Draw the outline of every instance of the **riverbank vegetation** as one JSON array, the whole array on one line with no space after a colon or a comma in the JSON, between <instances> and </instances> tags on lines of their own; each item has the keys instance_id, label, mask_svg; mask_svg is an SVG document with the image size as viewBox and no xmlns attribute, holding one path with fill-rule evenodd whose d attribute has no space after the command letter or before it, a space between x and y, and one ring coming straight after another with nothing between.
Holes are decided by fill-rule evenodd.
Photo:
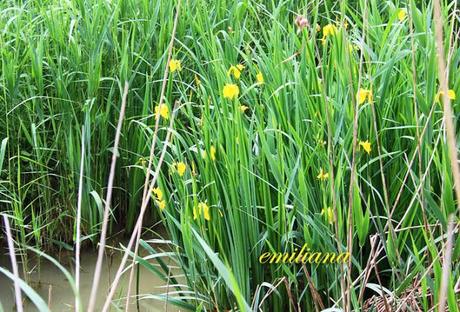
<instances>
[{"instance_id":1,"label":"riverbank vegetation","mask_svg":"<svg viewBox=\"0 0 460 312\"><path fill-rule=\"evenodd\" d=\"M460 82L459 11L456 1L326 1L213 1L195 0L159 1L141 0L11 1L0 2L0 212L3 216L1 241L14 243L16 258L25 269L29 252L59 264L47 255L65 249L74 252L77 265L81 246L99 249L101 262L107 237L121 231L130 243L114 245L126 253L117 275L128 274L131 282L121 297L135 302L136 267L143 266L170 286L164 295L144 295L141 300L168 301L184 310L209 311L247 310L280 311L412 311L459 311L460 277L459 205L460 180L457 156ZM299 263L261 264L258 258L264 253L288 252L306 245L316 251L338 254L350 252L348 263L325 266ZM75 266L62 268L75 292L75 310L94 309L94 297L109 294L105 304L95 310L109 310L118 291L116 277L110 290L97 286L97 265L91 298L80 298L78 270ZM19 284L23 292L44 312L47 305L25 284ZM166 239L143 240L144 232L166 230ZM170 261L180 268L171 274ZM1 269L3 273L14 279L15 273ZM7 236L6 223L11 225L11 236ZM26 268L20 277L27 281Z\"/></svg>"}]
</instances>

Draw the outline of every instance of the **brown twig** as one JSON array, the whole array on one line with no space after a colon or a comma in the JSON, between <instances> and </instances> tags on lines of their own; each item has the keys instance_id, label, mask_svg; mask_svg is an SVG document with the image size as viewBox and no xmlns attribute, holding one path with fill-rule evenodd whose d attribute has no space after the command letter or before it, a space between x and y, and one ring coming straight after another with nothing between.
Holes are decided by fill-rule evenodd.
<instances>
[{"instance_id":1,"label":"brown twig","mask_svg":"<svg viewBox=\"0 0 460 312\"><path fill-rule=\"evenodd\" d=\"M302 268L303 270L308 282L310 290L311 291L314 303L317 310L318 311L324 310L325 307L323 302L319 293L314 285L310 275L304 263L302 266Z\"/></svg>"},{"instance_id":2,"label":"brown twig","mask_svg":"<svg viewBox=\"0 0 460 312\"><path fill-rule=\"evenodd\" d=\"M286 288L286 291L288 295L289 300L292 306L294 311L296 312L298 311L296 307L295 301L292 294L288 280L289 279L284 279L284 283Z\"/></svg>"}]
</instances>

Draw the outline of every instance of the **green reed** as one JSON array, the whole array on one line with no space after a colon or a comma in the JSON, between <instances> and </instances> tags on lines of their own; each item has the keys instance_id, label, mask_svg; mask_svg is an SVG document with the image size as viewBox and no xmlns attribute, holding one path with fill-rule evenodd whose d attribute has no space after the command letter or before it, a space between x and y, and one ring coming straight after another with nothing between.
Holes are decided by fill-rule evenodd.
<instances>
[{"instance_id":1,"label":"green reed","mask_svg":"<svg viewBox=\"0 0 460 312\"><path fill-rule=\"evenodd\" d=\"M170 73L164 101L171 112L175 102L179 102L173 137L157 187L164 193L166 207L160 210L158 201L152 200L147 225L160 221L166 228L191 295L164 298L189 309L224 310L237 306L241 311L260 304L268 311L296 310L296 304L307 311L320 307L344 307L344 285L350 293L350 307L359 309L373 284L380 284L399 298L418 280L424 297L430 292L437 303L442 273L442 253L449 215L459 217L444 132L442 106L436 98L439 88L431 3L416 1L224 1L184 0L176 36L173 58L181 61L182 70ZM98 234L123 81L129 81L130 88L117 165L110 232L125 228L129 235L138 216L159 95L176 2L139 0L101 1L66 1L4 1L0 6L0 53L2 58L0 81L0 141L0 200L2 211L14 216L14 227L20 244L43 248L69 248L74 238L82 126L85 134L85 156L82 207L82 234L94 241ZM352 246L352 270L349 277L346 266L260 265L259 256L264 252L286 252L307 243L311 250L341 252ZM455 2L443 3L444 32L449 72L449 88L460 94L458 32L458 13ZM460 244L456 239L449 283L448 302L450 311L458 311L453 285L459 277ZM360 278L373 252L371 237L384 248L378 256L378 273L373 270L368 281ZM161 119L156 157L163 146L169 121ZM229 83L238 85L239 95L234 99L224 98L223 89ZM309 26L300 30L294 20L300 15L307 18ZM239 79L228 73L230 66L243 65ZM182 177L175 165L182 161L187 167ZM360 90L372 93L360 105ZM167 265L160 263L164 273L151 269L167 279ZM458 118L458 99L452 99L454 114ZM433 303L421 298L422 307L427 310ZM210 220L205 219L204 206L209 207ZM258 82L257 74L263 74L264 83ZM320 301L314 296L313 288L320 294ZM142 245L151 254L158 252ZM273 294L269 285L278 285Z\"/></svg>"}]
</instances>

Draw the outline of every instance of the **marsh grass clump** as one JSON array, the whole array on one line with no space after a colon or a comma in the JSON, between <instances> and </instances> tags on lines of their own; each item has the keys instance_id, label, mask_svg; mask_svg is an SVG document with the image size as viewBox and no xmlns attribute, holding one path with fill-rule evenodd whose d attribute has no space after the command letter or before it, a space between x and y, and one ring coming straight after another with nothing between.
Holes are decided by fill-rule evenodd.
<instances>
[{"instance_id":1,"label":"marsh grass clump","mask_svg":"<svg viewBox=\"0 0 460 312\"><path fill-rule=\"evenodd\" d=\"M4 1L0 3L0 54L2 59L0 78L0 209L10 220L17 247L48 251L58 248L74 249L78 226L87 245L104 247L101 230L107 220L107 235L122 230L130 240L119 273L127 272L133 282L135 269L142 266L163 279L170 287L164 295L134 296L138 299L168 301L186 310L215 310L318 311L328 308L355 311L378 304L382 312L400 308L406 301L424 312L439 306L459 312L460 273L459 210L455 189L459 189L457 155L459 77L458 8L455 2L441 3L438 17L435 2L405 1L240 1L158 1L136 0L112 1ZM331 254L349 254L344 263L325 265L292 261L267 264L259 260L263 254L282 255L306 245L316 251ZM141 226L161 225L169 237L151 244L142 239ZM116 288L116 278L109 291L104 309L108 309ZM167 262L172 260L184 275L176 277ZM157 247L159 243L168 245L167 252ZM128 304L134 288L128 287ZM80 200L81 218L76 217ZM133 265L124 272L124 263Z\"/></svg>"}]
</instances>

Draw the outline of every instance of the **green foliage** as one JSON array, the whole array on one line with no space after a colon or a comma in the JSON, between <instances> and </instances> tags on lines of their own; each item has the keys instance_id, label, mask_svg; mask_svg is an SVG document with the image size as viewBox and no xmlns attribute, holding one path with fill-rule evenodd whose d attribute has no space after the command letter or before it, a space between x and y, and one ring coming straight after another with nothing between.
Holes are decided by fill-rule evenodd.
<instances>
[{"instance_id":1,"label":"green foliage","mask_svg":"<svg viewBox=\"0 0 460 312\"><path fill-rule=\"evenodd\" d=\"M164 100L170 111L179 102L172 143L168 148L158 185L164 194L166 208L161 210L153 199L148 222L162 221L175 247L173 258L179 263L189 289L174 297L149 296L153 299L169 300L186 309L227 310L237 306L244 311L255 297L265 310L280 311L293 308L289 296L307 311L315 309L315 301L302 267L294 264L260 265L259 256L266 251L285 253L306 243L311 249L326 252L346 252L348 232L352 228L352 280L358 279L350 288L354 310L364 304L359 296L368 283L379 284L374 272L366 283L360 278L371 252L370 235L375 235L384 247L378 262L382 286L402 296L413 280L420 281L423 295L440 288L442 262L436 258L441 251L449 214L458 213L444 137L442 106L434 99L439 91L431 4L412 1L227 1L183 0L173 56L182 62L182 70L170 74ZM130 88L114 188L111 229L132 229L138 215L159 95L165 67L176 1L125 0L109 1L5 1L0 4L0 52L1 58L0 91L0 209L13 215L20 243L50 248L54 241L73 242L82 126L86 145L83 191L83 236L97 238L123 82L128 79ZM308 264L306 268L326 307L342 307L341 281L347 272L339 267ZM449 88L460 94L460 52L455 32L458 16L451 6L443 8L449 66ZM459 257L454 257L448 295L449 311L458 311L451 287L459 277ZM162 119L154 162L156 166L169 121ZM233 100L223 97L223 86L232 83L239 87L239 96ZM146 261L138 260L152 272L168 279L164 262L159 269ZM294 21L298 14L307 17L311 26L299 31ZM360 105L356 103L359 90L370 90L373 96ZM239 80L227 73L231 65L244 64ZM198 212L199 202L209 206L210 220ZM353 125L357 113L357 146L353 153ZM335 24L335 33L323 38L325 25ZM187 164L184 176L180 176L175 165L178 161ZM407 9L407 16L399 21L399 8ZM451 101L458 120L458 99ZM370 141L370 153L359 143ZM262 73L265 83L257 83L257 74ZM282 277L287 280L272 291ZM327 212L329 206L333 212L332 221ZM457 239L455 255L460 254ZM431 302L424 299L424 309Z\"/></svg>"}]
</instances>

